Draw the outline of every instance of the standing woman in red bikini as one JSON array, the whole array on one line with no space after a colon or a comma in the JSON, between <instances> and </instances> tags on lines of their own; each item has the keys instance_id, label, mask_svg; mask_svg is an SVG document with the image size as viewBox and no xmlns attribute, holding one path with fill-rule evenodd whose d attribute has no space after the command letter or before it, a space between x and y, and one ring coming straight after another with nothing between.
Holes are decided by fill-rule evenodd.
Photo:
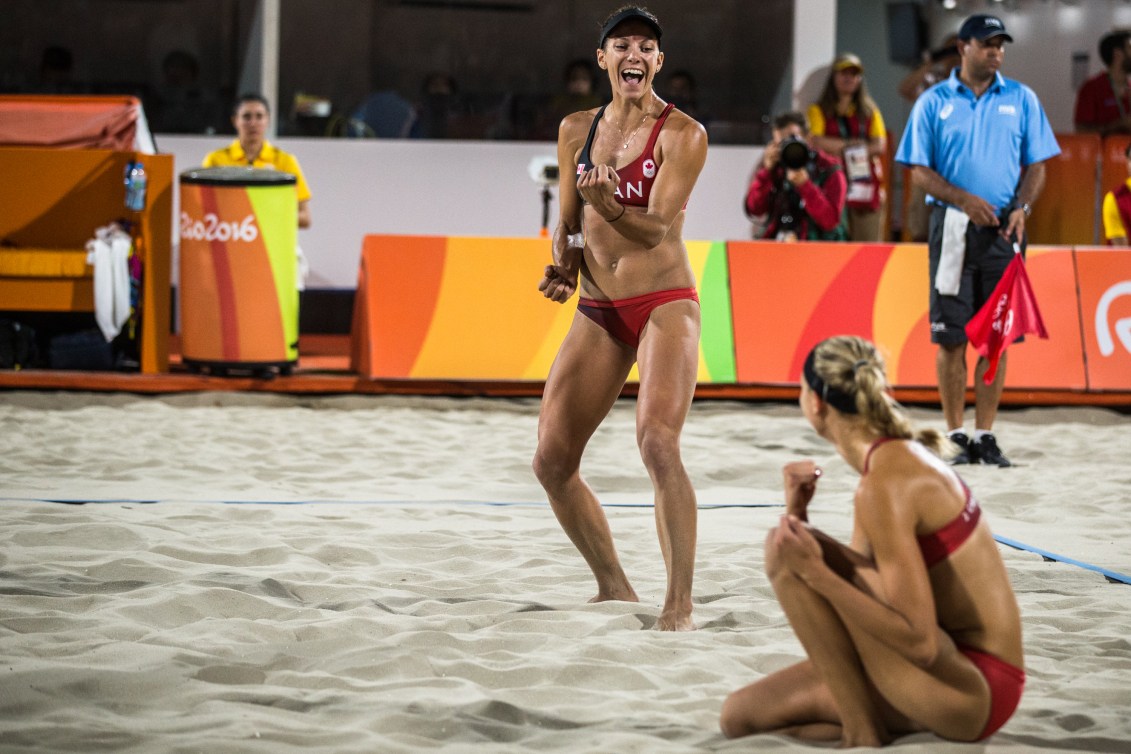
<instances>
[{"instance_id":1,"label":"standing woman in red bikini","mask_svg":"<svg viewBox=\"0 0 1131 754\"><path fill-rule=\"evenodd\" d=\"M547 298L562 304L578 292L578 310L548 377L542 402L534 469L563 528L589 565L597 581L596 600L639 601L619 562L606 518L594 493L580 475L580 462L587 443L618 397L634 363L638 364L637 444L655 490L655 517L667 574L667 589L656 627L662 630L693 630L691 597L696 538L696 497L680 455L680 434L693 397L698 367L700 313L694 278L682 238L684 208L706 159L707 137L701 124L664 102L651 88L665 59L660 49L661 27L655 16L642 7L626 6L613 13L602 25L596 63L608 73L613 96L608 106L567 116L559 127L560 219L552 243L553 263L547 266L539 288Z\"/></svg>"},{"instance_id":2,"label":"standing woman in red bikini","mask_svg":"<svg viewBox=\"0 0 1131 754\"><path fill-rule=\"evenodd\" d=\"M1024 683L1020 614L996 542L967 486L937 454L947 443L938 431L914 431L902 408L888 395L883 360L870 342L845 335L819 343L804 363L800 405L809 422L862 477L855 493L852 540L848 547L807 526L806 512L821 472L812 461L792 462L784 468L786 514L767 537L765 564L770 583L809 658L730 694L722 709L721 728L731 738L760 732L785 734L808 740L839 740L842 746L879 746L906 732L929 731L956 742L986 739L1009 719L1018 704Z\"/></svg>"}]
</instances>

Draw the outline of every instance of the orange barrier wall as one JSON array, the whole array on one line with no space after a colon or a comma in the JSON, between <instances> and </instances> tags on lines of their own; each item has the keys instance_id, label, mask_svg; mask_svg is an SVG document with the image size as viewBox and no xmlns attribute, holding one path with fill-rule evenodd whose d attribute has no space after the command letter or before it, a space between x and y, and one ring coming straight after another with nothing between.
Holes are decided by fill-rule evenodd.
<instances>
[{"instance_id":1,"label":"orange barrier wall","mask_svg":"<svg viewBox=\"0 0 1131 754\"><path fill-rule=\"evenodd\" d=\"M1082 326L1090 390L1125 390L1131 387L1131 251L1105 248L1082 248L1076 250L1076 266L1078 275Z\"/></svg>"},{"instance_id":2,"label":"orange barrier wall","mask_svg":"<svg viewBox=\"0 0 1131 754\"><path fill-rule=\"evenodd\" d=\"M701 383L796 385L804 357L813 344L830 335L849 333L873 339L885 352L893 386L935 388L935 346L929 342L927 250L922 244L783 243L744 241L688 243L703 303L703 329L699 379ZM367 236L363 249L355 314L352 364L364 377L385 379L544 380L576 309L576 298L561 307L546 301L534 290L550 251L548 239L515 239ZM1032 337L1010 348L1006 387L1039 390L1131 390L1131 252L1034 246L1028 250L1027 268L1050 338ZM976 355L969 349L971 386ZM1099 315L1108 329L1095 324Z\"/></svg>"},{"instance_id":3,"label":"orange barrier wall","mask_svg":"<svg viewBox=\"0 0 1131 754\"><path fill-rule=\"evenodd\" d=\"M928 339L928 266L926 245L860 245L825 243L730 242L729 247L738 383L796 384L805 355L814 344L831 335L848 333L870 338L884 350L892 383L901 387L936 386L935 348ZM1028 269L1051 339L1032 339L1011 349L1007 385L1013 387L1084 389L1086 384L1070 249L1030 248Z\"/></svg>"},{"instance_id":4,"label":"orange barrier wall","mask_svg":"<svg viewBox=\"0 0 1131 754\"><path fill-rule=\"evenodd\" d=\"M577 296L561 306L547 300L536 290L545 265L550 259L549 239L481 238L370 235L364 239L355 309L351 355L351 367L365 377L388 379L545 380L558 349L575 315ZM687 242L690 261L698 282L703 324L698 381L733 383L735 372L725 245L721 242ZM628 379L638 379L635 369Z\"/></svg>"},{"instance_id":5,"label":"orange barrier wall","mask_svg":"<svg viewBox=\"0 0 1131 754\"><path fill-rule=\"evenodd\" d=\"M1045 187L1035 203L1026 227L1030 243L1056 245L1093 244L1098 239L1096 226L1097 210L1103 194L1098 192L1097 177L1102 144L1101 136L1095 134L1056 134L1061 154L1047 161Z\"/></svg>"}]
</instances>

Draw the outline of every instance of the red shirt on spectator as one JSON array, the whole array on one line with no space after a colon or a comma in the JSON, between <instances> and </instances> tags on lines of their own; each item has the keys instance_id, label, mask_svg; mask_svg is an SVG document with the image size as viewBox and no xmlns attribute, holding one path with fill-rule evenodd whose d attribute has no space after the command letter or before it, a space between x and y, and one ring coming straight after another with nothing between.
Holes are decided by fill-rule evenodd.
<instances>
[{"instance_id":1,"label":"red shirt on spectator","mask_svg":"<svg viewBox=\"0 0 1131 754\"><path fill-rule=\"evenodd\" d=\"M796 233L799 240L843 240L847 237L844 211L847 182L838 160L819 150L814 150L816 158L811 166L814 172L806 183L793 188L801 198L803 205ZM780 229L780 215L785 203L785 167L779 163L771 170L759 167L748 189L745 204L747 214L753 216L768 215L762 238L773 239Z\"/></svg>"},{"instance_id":2,"label":"red shirt on spectator","mask_svg":"<svg viewBox=\"0 0 1131 754\"><path fill-rule=\"evenodd\" d=\"M1109 73L1105 71L1089 79L1080 87L1076 101L1074 119L1077 129L1084 127L1098 129L1121 120L1125 114L1131 113L1131 87L1125 88L1122 99L1116 97Z\"/></svg>"}]
</instances>

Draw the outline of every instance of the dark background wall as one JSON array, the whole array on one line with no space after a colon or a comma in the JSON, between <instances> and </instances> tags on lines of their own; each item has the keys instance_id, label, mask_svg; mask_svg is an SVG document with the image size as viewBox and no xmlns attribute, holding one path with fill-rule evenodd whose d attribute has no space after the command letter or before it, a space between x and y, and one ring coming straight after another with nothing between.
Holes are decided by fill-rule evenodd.
<instances>
[{"instance_id":1,"label":"dark background wall","mask_svg":"<svg viewBox=\"0 0 1131 754\"><path fill-rule=\"evenodd\" d=\"M563 64L575 57L593 57L598 25L620 0L284 0L281 12L280 110L285 120L296 91L328 98L337 112L350 113L369 91L393 87L410 100L417 98L424 74L436 70L452 73L469 107L483 110L546 97L561 88ZM73 51L75 87L90 91L127 91L151 95L161 87L161 61L171 49L185 49L199 60L201 86L228 102L238 89L256 7L254 0L4 0L0 37L0 90L25 92L39 86L38 69L44 47L62 45ZM716 0L694 4L679 0L653 0L648 4L665 26L666 73L686 67L696 75L702 107L718 120L757 121L769 111L789 62L793 0Z\"/></svg>"}]
</instances>

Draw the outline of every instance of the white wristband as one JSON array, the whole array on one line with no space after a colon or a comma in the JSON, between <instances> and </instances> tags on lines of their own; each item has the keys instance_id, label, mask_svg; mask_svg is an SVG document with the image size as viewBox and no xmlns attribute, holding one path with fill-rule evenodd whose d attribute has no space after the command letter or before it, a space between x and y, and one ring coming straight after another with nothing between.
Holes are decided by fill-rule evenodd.
<instances>
[{"instance_id":1,"label":"white wristband","mask_svg":"<svg viewBox=\"0 0 1131 754\"><path fill-rule=\"evenodd\" d=\"M567 246L570 247L584 248L584 234L580 232L579 233L573 234L567 236Z\"/></svg>"}]
</instances>

